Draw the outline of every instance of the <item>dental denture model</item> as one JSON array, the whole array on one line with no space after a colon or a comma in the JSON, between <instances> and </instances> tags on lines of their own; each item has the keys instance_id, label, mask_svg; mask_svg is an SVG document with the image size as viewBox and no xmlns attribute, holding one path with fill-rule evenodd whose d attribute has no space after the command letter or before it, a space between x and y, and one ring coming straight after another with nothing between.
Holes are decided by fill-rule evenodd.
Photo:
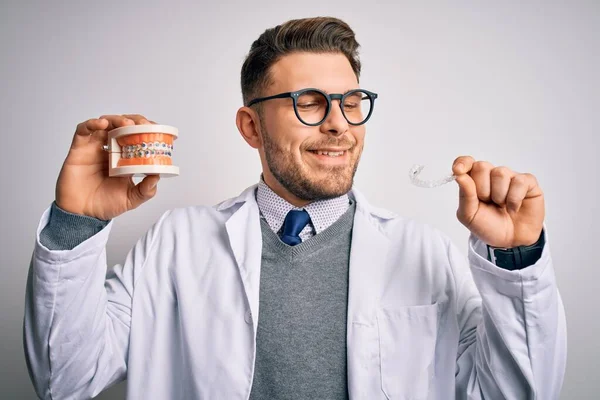
<instances>
[{"instance_id":1,"label":"dental denture model","mask_svg":"<svg viewBox=\"0 0 600 400\"><path fill-rule=\"evenodd\" d=\"M166 177L179 175L179 167L172 165L173 143L177 138L179 129L165 125L148 124L122 127L111 130L108 134L108 144L103 147L109 154L109 176L134 176L156 174Z\"/></svg>"}]
</instances>

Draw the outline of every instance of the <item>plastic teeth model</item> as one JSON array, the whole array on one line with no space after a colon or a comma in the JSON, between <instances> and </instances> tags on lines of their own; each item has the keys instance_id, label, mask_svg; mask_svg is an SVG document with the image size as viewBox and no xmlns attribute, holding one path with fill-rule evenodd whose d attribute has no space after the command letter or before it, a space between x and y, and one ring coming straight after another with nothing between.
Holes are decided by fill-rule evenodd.
<instances>
[{"instance_id":1,"label":"plastic teeth model","mask_svg":"<svg viewBox=\"0 0 600 400\"><path fill-rule=\"evenodd\" d=\"M158 175L164 177L179 176L179 167L175 166L172 161L174 147L173 142L178 138L178 129L167 125L147 124L121 127L108 131L108 143L103 149L109 152L109 176L129 176Z\"/></svg>"}]
</instances>

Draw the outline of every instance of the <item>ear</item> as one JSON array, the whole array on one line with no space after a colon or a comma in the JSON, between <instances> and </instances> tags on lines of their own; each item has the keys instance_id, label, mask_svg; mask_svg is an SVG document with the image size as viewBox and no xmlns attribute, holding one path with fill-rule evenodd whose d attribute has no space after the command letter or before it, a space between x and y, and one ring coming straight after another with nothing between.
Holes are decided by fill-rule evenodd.
<instances>
[{"instance_id":1,"label":"ear","mask_svg":"<svg viewBox=\"0 0 600 400\"><path fill-rule=\"evenodd\" d=\"M244 106L237 111L236 120L236 124L239 131L246 142L252 147L256 149L260 148L262 145L261 138L259 132L259 117L253 109Z\"/></svg>"}]
</instances>

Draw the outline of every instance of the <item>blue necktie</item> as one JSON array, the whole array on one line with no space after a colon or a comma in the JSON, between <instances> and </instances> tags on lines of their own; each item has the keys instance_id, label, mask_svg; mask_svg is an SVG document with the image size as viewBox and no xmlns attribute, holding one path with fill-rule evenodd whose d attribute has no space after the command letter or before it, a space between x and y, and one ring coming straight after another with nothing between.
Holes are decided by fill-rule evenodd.
<instances>
[{"instance_id":1,"label":"blue necktie","mask_svg":"<svg viewBox=\"0 0 600 400\"><path fill-rule=\"evenodd\" d=\"M290 210L286 216L283 226L281 236L281 240L285 243L291 246L294 246L302 242L299 236L300 232L303 230L310 220L309 214L304 210Z\"/></svg>"}]
</instances>

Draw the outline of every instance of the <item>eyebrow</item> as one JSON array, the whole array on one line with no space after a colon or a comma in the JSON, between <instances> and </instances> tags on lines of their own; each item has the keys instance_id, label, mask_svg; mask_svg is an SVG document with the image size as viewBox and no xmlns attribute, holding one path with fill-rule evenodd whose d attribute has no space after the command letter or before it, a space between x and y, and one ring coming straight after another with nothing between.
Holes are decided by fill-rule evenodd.
<instances>
[{"instance_id":1,"label":"eyebrow","mask_svg":"<svg viewBox=\"0 0 600 400\"><path fill-rule=\"evenodd\" d=\"M342 93L343 94L345 94L353 90L356 90L361 88L356 88L354 89L349 89ZM324 93L329 94L330 94L330 92L324 89L320 89L319 87L319 90L322 90Z\"/></svg>"}]
</instances>

